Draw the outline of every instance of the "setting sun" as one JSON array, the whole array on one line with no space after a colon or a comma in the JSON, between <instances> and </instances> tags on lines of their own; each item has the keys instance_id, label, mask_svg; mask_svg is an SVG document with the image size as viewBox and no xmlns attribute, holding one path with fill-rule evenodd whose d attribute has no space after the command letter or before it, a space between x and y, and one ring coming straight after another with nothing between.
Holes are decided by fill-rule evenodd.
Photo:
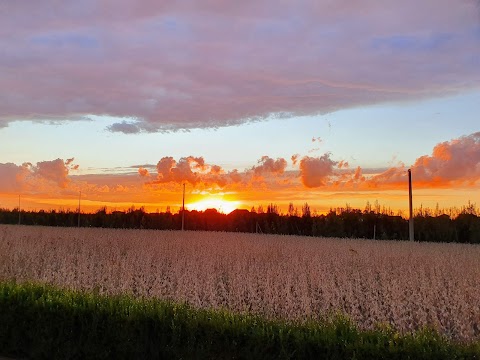
<instances>
[{"instance_id":1,"label":"setting sun","mask_svg":"<svg viewBox=\"0 0 480 360\"><path fill-rule=\"evenodd\" d=\"M222 213L228 214L238 208L241 202L237 201L232 201L216 198L208 198L186 205L186 209L190 210L203 211L210 209L215 209Z\"/></svg>"}]
</instances>

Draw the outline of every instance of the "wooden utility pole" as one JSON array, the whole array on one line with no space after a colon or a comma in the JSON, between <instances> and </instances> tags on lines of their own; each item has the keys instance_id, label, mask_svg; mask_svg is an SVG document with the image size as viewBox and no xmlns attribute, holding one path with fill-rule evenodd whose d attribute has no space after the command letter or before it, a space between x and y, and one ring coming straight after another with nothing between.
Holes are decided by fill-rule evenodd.
<instances>
[{"instance_id":1,"label":"wooden utility pole","mask_svg":"<svg viewBox=\"0 0 480 360\"><path fill-rule=\"evenodd\" d=\"M414 241L414 226L413 211L412 190L412 180L411 169L408 170L409 191L409 239L410 241Z\"/></svg>"},{"instance_id":2,"label":"wooden utility pole","mask_svg":"<svg viewBox=\"0 0 480 360\"><path fill-rule=\"evenodd\" d=\"M18 223L20 226L21 222L21 195L19 195L19 203L18 208L19 214Z\"/></svg>"},{"instance_id":3,"label":"wooden utility pole","mask_svg":"<svg viewBox=\"0 0 480 360\"><path fill-rule=\"evenodd\" d=\"M182 231L184 231L184 221L185 205L185 183L183 183L183 192L182 209Z\"/></svg>"}]
</instances>

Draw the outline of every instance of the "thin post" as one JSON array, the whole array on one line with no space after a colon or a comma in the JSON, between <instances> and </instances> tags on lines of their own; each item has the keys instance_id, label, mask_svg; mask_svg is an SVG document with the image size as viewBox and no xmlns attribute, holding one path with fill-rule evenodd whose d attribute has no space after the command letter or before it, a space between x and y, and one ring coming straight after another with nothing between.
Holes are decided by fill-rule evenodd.
<instances>
[{"instance_id":1,"label":"thin post","mask_svg":"<svg viewBox=\"0 0 480 360\"><path fill-rule=\"evenodd\" d=\"M263 232L257 220L256 225L256 231L257 235L259 233L263 234Z\"/></svg>"},{"instance_id":2,"label":"thin post","mask_svg":"<svg viewBox=\"0 0 480 360\"><path fill-rule=\"evenodd\" d=\"M185 183L183 183L183 191L182 208L182 231L184 231L184 221L185 205Z\"/></svg>"},{"instance_id":3,"label":"thin post","mask_svg":"<svg viewBox=\"0 0 480 360\"><path fill-rule=\"evenodd\" d=\"M20 226L21 222L21 195L19 195L19 203L18 207L19 215L18 223Z\"/></svg>"},{"instance_id":4,"label":"thin post","mask_svg":"<svg viewBox=\"0 0 480 360\"><path fill-rule=\"evenodd\" d=\"M80 227L80 214L81 198L81 192L80 190L79 195L78 211L78 227Z\"/></svg>"},{"instance_id":5,"label":"thin post","mask_svg":"<svg viewBox=\"0 0 480 360\"><path fill-rule=\"evenodd\" d=\"M413 204L412 197L413 199L412 192L412 180L411 169L408 170L409 190L409 239L410 241L414 241L414 228L413 209Z\"/></svg>"}]
</instances>

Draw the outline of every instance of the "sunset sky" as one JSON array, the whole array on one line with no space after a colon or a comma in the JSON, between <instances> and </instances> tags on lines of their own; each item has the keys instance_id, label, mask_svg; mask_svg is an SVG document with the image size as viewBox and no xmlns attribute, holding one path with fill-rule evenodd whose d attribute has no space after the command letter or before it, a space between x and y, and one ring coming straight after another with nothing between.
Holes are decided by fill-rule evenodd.
<instances>
[{"instance_id":1,"label":"sunset sky","mask_svg":"<svg viewBox=\"0 0 480 360\"><path fill-rule=\"evenodd\" d=\"M144 206L147 211L165 211L167 206L177 212L182 202L182 183L186 184L187 209L214 207L223 211L275 203L284 211L290 202L300 209L306 201L319 213L344 204L363 209L367 201L404 211L408 206L407 169L412 168L415 206L448 207L480 202L480 0L429 0L381 1L376 0L280 1L163 1L105 0L64 1L44 0L40 1L0 1L0 208L17 208L20 194L23 210L76 209L80 192L83 211L94 211L105 205L110 210Z\"/></svg>"}]
</instances>

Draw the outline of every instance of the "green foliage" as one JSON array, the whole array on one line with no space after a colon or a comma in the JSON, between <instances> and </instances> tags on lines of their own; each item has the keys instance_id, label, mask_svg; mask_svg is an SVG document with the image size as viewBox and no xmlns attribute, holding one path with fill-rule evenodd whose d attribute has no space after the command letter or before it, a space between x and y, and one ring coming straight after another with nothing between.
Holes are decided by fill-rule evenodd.
<instances>
[{"instance_id":1,"label":"green foliage","mask_svg":"<svg viewBox=\"0 0 480 360\"><path fill-rule=\"evenodd\" d=\"M0 284L0 355L36 359L138 359L189 358L285 359L480 359L480 344L456 344L427 329L412 335L400 336L387 326L370 331L360 331L345 317L338 315L321 323L313 322L302 324L267 320L256 316L234 314L226 311L198 310L186 305L152 299L137 299L127 296L117 296L107 297L96 294L71 291L44 285L5 282Z\"/></svg>"}]
</instances>

